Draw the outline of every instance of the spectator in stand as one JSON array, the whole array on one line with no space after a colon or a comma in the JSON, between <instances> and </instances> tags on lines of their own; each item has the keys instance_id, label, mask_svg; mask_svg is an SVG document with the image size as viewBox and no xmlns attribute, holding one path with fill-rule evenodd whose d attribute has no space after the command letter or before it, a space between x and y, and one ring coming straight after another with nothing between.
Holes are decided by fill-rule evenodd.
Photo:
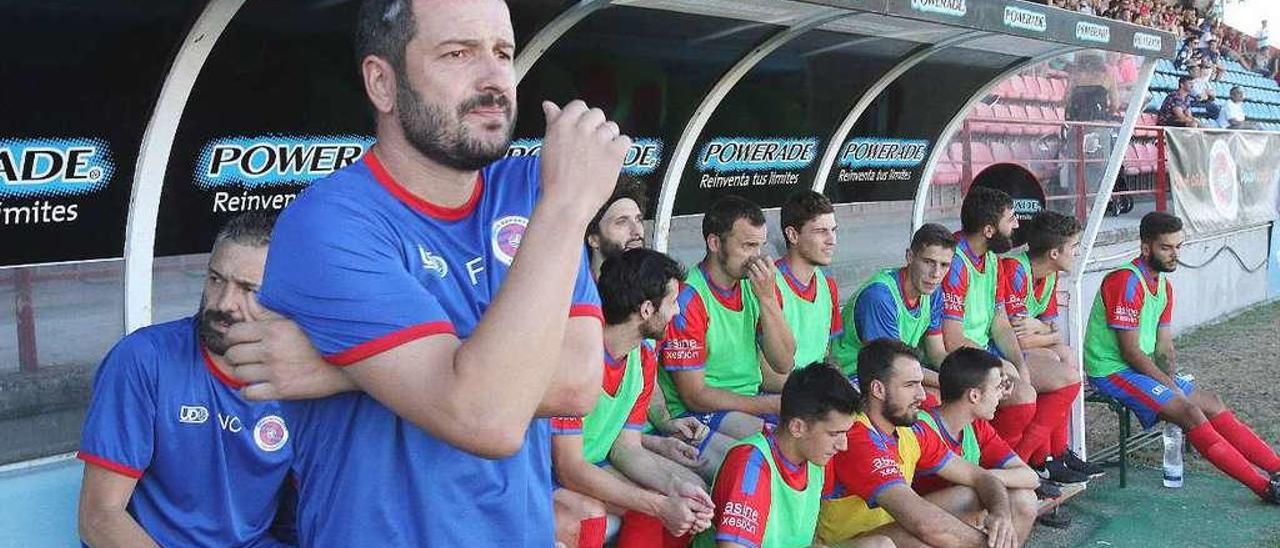
<instances>
[{"instance_id":1,"label":"spectator in stand","mask_svg":"<svg viewBox=\"0 0 1280 548\"><path fill-rule=\"evenodd\" d=\"M1205 71L1203 76L1206 80L1217 80L1221 75L1223 68L1222 52L1220 48L1220 43L1218 39L1214 38L1209 40L1207 46L1199 51L1203 60L1201 67Z\"/></svg>"},{"instance_id":2,"label":"spectator in stand","mask_svg":"<svg viewBox=\"0 0 1280 548\"><path fill-rule=\"evenodd\" d=\"M1191 67L1189 72L1193 79L1190 91L1190 106L1195 107L1201 107L1205 109L1209 119L1217 120L1221 108L1216 104L1216 94L1210 78L1214 71L1213 66L1201 65Z\"/></svg>"},{"instance_id":3,"label":"spectator in stand","mask_svg":"<svg viewBox=\"0 0 1280 548\"><path fill-rule=\"evenodd\" d=\"M1197 52L1195 45L1197 38L1189 36L1184 39L1182 46L1178 49L1172 62L1175 69L1184 70L1191 61Z\"/></svg>"},{"instance_id":4,"label":"spectator in stand","mask_svg":"<svg viewBox=\"0 0 1280 548\"><path fill-rule=\"evenodd\" d=\"M1238 86L1233 86L1230 91L1229 98L1225 103L1218 121L1221 126L1231 129L1257 129L1257 125L1253 122L1247 120L1243 109L1244 103L1244 94L1242 88Z\"/></svg>"},{"instance_id":5,"label":"spectator in stand","mask_svg":"<svg viewBox=\"0 0 1280 548\"><path fill-rule=\"evenodd\" d=\"M1267 20L1263 19L1259 29L1255 36L1256 40L1256 49L1263 50L1269 47L1269 30L1267 26Z\"/></svg>"},{"instance_id":6,"label":"spectator in stand","mask_svg":"<svg viewBox=\"0 0 1280 548\"><path fill-rule=\"evenodd\" d=\"M1194 79L1190 75L1179 77L1178 89L1168 95L1163 102L1159 110L1157 120L1158 125L1177 127L1199 127L1200 123L1190 112L1190 96L1191 84Z\"/></svg>"}]
</instances>

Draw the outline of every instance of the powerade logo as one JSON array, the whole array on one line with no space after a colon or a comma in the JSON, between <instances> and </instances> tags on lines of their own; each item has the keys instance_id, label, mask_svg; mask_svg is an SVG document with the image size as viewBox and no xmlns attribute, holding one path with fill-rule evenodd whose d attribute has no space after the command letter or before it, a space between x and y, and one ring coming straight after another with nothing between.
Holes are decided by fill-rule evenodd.
<instances>
[{"instance_id":1,"label":"powerade logo","mask_svg":"<svg viewBox=\"0 0 1280 548\"><path fill-rule=\"evenodd\" d=\"M1091 23L1083 21L1079 21L1076 27L1076 37L1081 40L1086 41L1102 43L1110 43L1110 29L1108 26Z\"/></svg>"},{"instance_id":2,"label":"powerade logo","mask_svg":"<svg viewBox=\"0 0 1280 548\"><path fill-rule=\"evenodd\" d=\"M1044 13L1020 8L1012 6L1005 6L1003 14L1003 24L1009 27L1041 33L1047 30L1047 17Z\"/></svg>"},{"instance_id":3,"label":"powerade logo","mask_svg":"<svg viewBox=\"0 0 1280 548\"><path fill-rule=\"evenodd\" d=\"M198 157L194 182L196 187L202 190L231 185L252 189L279 185L306 184L349 165L359 159L374 142L373 137L350 135L326 136L298 136L266 135L248 137L240 136L217 139L205 144Z\"/></svg>"},{"instance_id":4,"label":"powerade logo","mask_svg":"<svg viewBox=\"0 0 1280 548\"><path fill-rule=\"evenodd\" d=\"M1019 219L1028 219L1036 213L1042 210L1041 201L1033 198L1014 198L1013 210Z\"/></svg>"},{"instance_id":5,"label":"powerade logo","mask_svg":"<svg viewBox=\"0 0 1280 548\"><path fill-rule=\"evenodd\" d=\"M924 161L928 150L928 141L878 138L855 138L846 143L838 160L839 166L854 169L866 167L882 168L887 167L914 167Z\"/></svg>"},{"instance_id":6,"label":"powerade logo","mask_svg":"<svg viewBox=\"0 0 1280 548\"><path fill-rule=\"evenodd\" d=\"M912 0L911 5L912 9L918 11L926 13L935 13L958 17L966 15L967 9L965 0Z\"/></svg>"},{"instance_id":7,"label":"powerade logo","mask_svg":"<svg viewBox=\"0 0 1280 548\"><path fill-rule=\"evenodd\" d=\"M1160 52L1162 49L1162 39L1160 36L1139 32L1134 33L1133 47L1137 49Z\"/></svg>"},{"instance_id":8,"label":"powerade logo","mask_svg":"<svg viewBox=\"0 0 1280 548\"><path fill-rule=\"evenodd\" d=\"M623 168L623 173L634 176L646 176L653 173L661 162L663 144L660 139L650 138L636 138L632 143L624 159ZM505 157L536 156L540 155L542 144L541 139L523 138L512 141Z\"/></svg>"},{"instance_id":9,"label":"powerade logo","mask_svg":"<svg viewBox=\"0 0 1280 548\"><path fill-rule=\"evenodd\" d=\"M703 146L696 159L696 166L699 171L711 171L720 173L750 171L789 171L806 169L815 159L818 140L814 138L788 139L781 138L763 139L721 137L712 139Z\"/></svg>"},{"instance_id":10,"label":"powerade logo","mask_svg":"<svg viewBox=\"0 0 1280 548\"><path fill-rule=\"evenodd\" d=\"M106 187L115 171L115 163L107 142L96 138L37 138L33 139L0 139L0 198L49 198L79 196L93 193Z\"/></svg>"}]
</instances>

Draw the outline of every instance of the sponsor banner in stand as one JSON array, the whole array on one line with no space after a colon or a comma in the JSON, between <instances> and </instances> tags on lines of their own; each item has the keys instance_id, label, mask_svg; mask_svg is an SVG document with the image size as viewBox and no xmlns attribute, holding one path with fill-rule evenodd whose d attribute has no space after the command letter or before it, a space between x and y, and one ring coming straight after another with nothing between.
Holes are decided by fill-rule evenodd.
<instances>
[{"instance_id":1,"label":"sponsor banner in stand","mask_svg":"<svg viewBox=\"0 0 1280 548\"><path fill-rule=\"evenodd\" d=\"M34 138L0 138L0 223L9 242L0 253L0 266L120 257L125 211L120 207L119 196L127 196L129 181L119 174L115 153L107 140L99 137L38 137Z\"/></svg>"},{"instance_id":2,"label":"sponsor banner in stand","mask_svg":"<svg viewBox=\"0 0 1280 548\"><path fill-rule=\"evenodd\" d=\"M1220 231L1276 219L1277 189L1280 184L1280 156L1273 152L1280 149L1280 136L1249 132L1216 132L1174 129L1166 129L1170 185L1176 209L1190 233L1206 233Z\"/></svg>"}]
</instances>

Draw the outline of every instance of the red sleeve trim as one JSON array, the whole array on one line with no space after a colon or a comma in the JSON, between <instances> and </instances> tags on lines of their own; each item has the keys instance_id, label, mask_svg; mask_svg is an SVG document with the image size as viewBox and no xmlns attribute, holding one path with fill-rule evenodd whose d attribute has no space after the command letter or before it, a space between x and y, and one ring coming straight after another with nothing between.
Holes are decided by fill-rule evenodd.
<instances>
[{"instance_id":1,"label":"red sleeve trim","mask_svg":"<svg viewBox=\"0 0 1280 548\"><path fill-rule=\"evenodd\" d=\"M328 355L324 357L325 361L336 366L347 366L412 341L428 336L446 334L452 335L456 333L451 322L445 321L434 321L411 326L365 342L338 353Z\"/></svg>"},{"instance_id":2,"label":"red sleeve trim","mask_svg":"<svg viewBox=\"0 0 1280 548\"><path fill-rule=\"evenodd\" d=\"M85 462L134 479L140 479L143 475L142 471L98 456L81 451L77 453L77 458Z\"/></svg>"},{"instance_id":3,"label":"red sleeve trim","mask_svg":"<svg viewBox=\"0 0 1280 548\"><path fill-rule=\"evenodd\" d=\"M601 306L592 304L576 304L570 306L569 317L584 317L597 318L603 325L604 321Z\"/></svg>"}]
</instances>

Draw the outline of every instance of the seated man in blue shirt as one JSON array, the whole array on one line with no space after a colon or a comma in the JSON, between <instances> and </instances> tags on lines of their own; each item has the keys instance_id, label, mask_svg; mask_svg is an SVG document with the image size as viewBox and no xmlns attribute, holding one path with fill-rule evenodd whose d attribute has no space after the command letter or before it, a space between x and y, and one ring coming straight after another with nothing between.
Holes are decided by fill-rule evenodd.
<instances>
[{"instance_id":1,"label":"seated man in blue shirt","mask_svg":"<svg viewBox=\"0 0 1280 548\"><path fill-rule=\"evenodd\" d=\"M236 217L216 236L197 315L144 328L125 337L109 353L97 371L93 395L83 429L79 458L86 462L79 507L79 529L82 540L92 546L284 546L270 530L293 458L290 430L277 402L249 402L238 393L244 384L232 377L225 355L229 345L225 335L232 325L246 320L252 294L260 285L275 214L255 212Z\"/></svg>"}]
</instances>

